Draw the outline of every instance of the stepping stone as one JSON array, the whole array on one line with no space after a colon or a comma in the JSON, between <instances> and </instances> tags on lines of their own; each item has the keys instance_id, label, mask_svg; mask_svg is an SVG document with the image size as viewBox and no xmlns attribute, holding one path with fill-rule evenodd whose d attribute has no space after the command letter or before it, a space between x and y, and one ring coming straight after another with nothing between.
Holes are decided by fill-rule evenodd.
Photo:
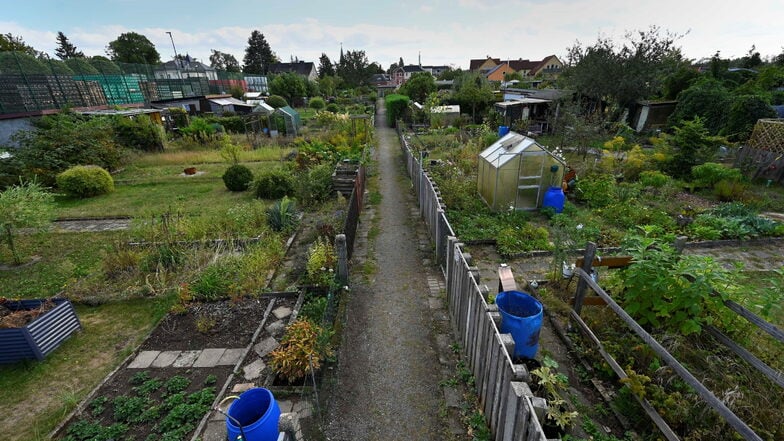
<instances>
[{"instance_id":1,"label":"stepping stone","mask_svg":"<svg viewBox=\"0 0 784 441\"><path fill-rule=\"evenodd\" d=\"M278 320L282 319L291 315L292 311L289 307L281 306L272 311L274 312L273 313Z\"/></svg>"},{"instance_id":2,"label":"stepping stone","mask_svg":"<svg viewBox=\"0 0 784 441\"><path fill-rule=\"evenodd\" d=\"M255 387L255 383L240 383L235 385L232 389L232 393L241 393L247 390L251 389Z\"/></svg>"},{"instance_id":3,"label":"stepping stone","mask_svg":"<svg viewBox=\"0 0 784 441\"><path fill-rule=\"evenodd\" d=\"M254 346L254 351L261 357L265 356L277 348L280 344L272 337L268 337L259 343Z\"/></svg>"},{"instance_id":4,"label":"stepping stone","mask_svg":"<svg viewBox=\"0 0 784 441\"><path fill-rule=\"evenodd\" d=\"M164 368L170 366L178 358L182 351L165 351L160 353L156 359L152 362L151 366L157 368Z\"/></svg>"},{"instance_id":5,"label":"stepping stone","mask_svg":"<svg viewBox=\"0 0 784 441\"><path fill-rule=\"evenodd\" d=\"M442 310L443 308L443 301L439 298L428 298L428 303L431 310Z\"/></svg>"},{"instance_id":6,"label":"stepping stone","mask_svg":"<svg viewBox=\"0 0 784 441\"><path fill-rule=\"evenodd\" d=\"M274 336L278 336L282 335L285 330L285 324L282 320L278 320L272 323L271 323L265 328L270 334Z\"/></svg>"},{"instance_id":7,"label":"stepping stone","mask_svg":"<svg viewBox=\"0 0 784 441\"><path fill-rule=\"evenodd\" d=\"M217 420L213 421L209 421L206 426L203 433L202 432L201 439L204 441L225 441L227 437L226 424L222 420L218 421Z\"/></svg>"},{"instance_id":8,"label":"stepping stone","mask_svg":"<svg viewBox=\"0 0 784 441\"><path fill-rule=\"evenodd\" d=\"M447 313L443 310L438 310L433 313L433 318L437 321L448 321Z\"/></svg>"},{"instance_id":9,"label":"stepping stone","mask_svg":"<svg viewBox=\"0 0 784 441\"><path fill-rule=\"evenodd\" d=\"M157 358L161 351L141 351L137 356L128 366L128 368L133 369L144 369L150 367L153 361Z\"/></svg>"},{"instance_id":10,"label":"stepping stone","mask_svg":"<svg viewBox=\"0 0 784 441\"><path fill-rule=\"evenodd\" d=\"M260 377L262 372L266 367L266 365L263 360L259 359L248 365L243 368L243 372L245 380L254 380Z\"/></svg>"},{"instance_id":11,"label":"stepping stone","mask_svg":"<svg viewBox=\"0 0 784 441\"><path fill-rule=\"evenodd\" d=\"M234 365L238 363L244 353L244 349L226 349L220 359L218 360L217 365L221 366L226 365Z\"/></svg>"},{"instance_id":12,"label":"stepping stone","mask_svg":"<svg viewBox=\"0 0 784 441\"><path fill-rule=\"evenodd\" d=\"M178 368L191 367L196 360L200 356L201 351L183 351L180 355L174 362L171 366Z\"/></svg>"},{"instance_id":13,"label":"stepping stone","mask_svg":"<svg viewBox=\"0 0 784 441\"><path fill-rule=\"evenodd\" d=\"M200 355L197 359L193 364L193 367L200 368L213 367L217 365L220 359L227 349L223 348L210 348L202 350Z\"/></svg>"},{"instance_id":14,"label":"stepping stone","mask_svg":"<svg viewBox=\"0 0 784 441\"><path fill-rule=\"evenodd\" d=\"M449 345L450 347L451 341L451 340L449 336L445 334L437 334L436 337L436 342L439 349L439 351L446 352L450 350Z\"/></svg>"}]
</instances>

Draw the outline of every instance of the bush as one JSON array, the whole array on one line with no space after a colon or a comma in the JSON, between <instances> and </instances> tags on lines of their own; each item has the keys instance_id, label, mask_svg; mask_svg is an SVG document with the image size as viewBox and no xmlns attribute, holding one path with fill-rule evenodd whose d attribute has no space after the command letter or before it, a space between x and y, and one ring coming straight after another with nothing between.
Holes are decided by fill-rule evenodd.
<instances>
[{"instance_id":1,"label":"bush","mask_svg":"<svg viewBox=\"0 0 784 441\"><path fill-rule=\"evenodd\" d=\"M116 142L122 146L144 151L154 151L159 152L164 150L164 134L162 129L159 125L154 123L147 117L143 115L136 118L117 117L113 121L113 126Z\"/></svg>"},{"instance_id":2,"label":"bush","mask_svg":"<svg viewBox=\"0 0 784 441\"><path fill-rule=\"evenodd\" d=\"M316 166L304 173L302 177L297 180L296 189L297 200L304 206L312 206L316 204L327 200L332 195L332 180L333 168L330 162Z\"/></svg>"},{"instance_id":3,"label":"bush","mask_svg":"<svg viewBox=\"0 0 784 441\"><path fill-rule=\"evenodd\" d=\"M714 184L714 195L721 201L728 202L742 199L748 186L744 183L733 179L724 179Z\"/></svg>"},{"instance_id":4,"label":"bush","mask_svg":"<svg viewBox=\"0 0 784 441\"><path fill-rule=\"evenodd\" d=\"M210 124L217 124L222 126L226 131L234 133L245 133L245 123L243 118L239 116L228 116L226 111L223 116L216 116L206 117L205 121Z\"/></svg>"},{"instance_id":5,"label":"bush","mask_svg":"<svg viewBox=\"0 0 784 441\"><path fill-rule=\"evenodd\" d=\"M587 204L590 208L599 208L604 207L613 203L615 180L613 176L608 174L593 174L577 180L576 195Z\"/></svg>"},{"instance_id":6,"label":"bush","mask_svg":"<svg viewBox=\"0 0 784 441\"><path fill-rule=\"evenodd\" d=\"M659 188L663 187L670 181L670 177L663 173L658 171L645 171L640 173L640 182L643 186L648 187Z\"/></svg>"},{"instance_id":7,"label":"bush","mask_svg":"<svg viewBox=\"0 0 784 441\"><path fill-rule=\"evenodd\" d=\"M182 108L177 107L167 108L169 112L175 127L179 128L183 128L189 126L189 117L187 112Z\"/></svg>"},{"instance_id":8,"label":"bush","mask_svg":"<svg viewBox=\"0 0 784 441\"><path fill-rule=\"evenodd\" d=\"M728 181L737 182L741 181L743 177L740 169L726 167L721 164L708 162L703 164L692 167L691 173L694 181L698 186L712 188L720 181Z\"/></svg>"},{"instance_id":9,"label":"bush","mask_svg":"<svg viewBox=\"0 0 784 441\"><path fill-rule=\"evenodd\" d=\"M259 175L254 184L256 197L263 199L278 199L287 196L292 195L293 191L293 180L289 172L281 169L274 169L265 172Z\"/></svg>"},{"instance_id":10,"label":"bush","mask_svg":"<svg viewBox=\"0 0 784 441\"><path fill-rule=\"evenodd\" d=\"M223 175L222 178L227 189L234 192L246 191L253 180L253 174L249 168L243 165L236 164L229 167Z\"/></svg>"},{"instance_id":11,"label":"bush","mask_svg":"<svg viewBox=\"0 0 784 441\"><path fill-rule=\"evenodd\" d=\"M309 108L313 109L318 110L324 109L326 107L326 103L324 99L320 97L313 97L312 99L311 97L309 104Z\"/></svg>"},{"instance_id":12,"label":"bush","mask_svg":"<svg viewBox=\"0 0 784 441\"><path fill-rule=\"evenodd\" d=\"M335 103L331 103L327 105L325 110L332 113L338 113L340 109L339 110L339 106Z\"/></svg>"},{"instance_id":13,"label":"bush","mask_svg":"<svg viewBox=\"0 0 784 441\"><path fill-rule=\"evenodd\" d=\"M328 239L320 238L310 246L308 253L308 258L306 266L306 283L310 285L325 287L331 286L334 282L335 276L334 269L337 263L337 256L333 246Z\"/></svg>"},{"instance_id":14,"label":"bush","mask_svg":"<svg viewBox=\"0 0 784 441\"><path fill-rule=\"evenodd\" d=\"M409 101L410 101L408 96L397 94L391 94L386 96L385 101L388 125L395 126L397 120L402 118L408 106Z\"/></svg>"},{"instance_id":15,"label":"bush","mask_svg":"<svg viewBox=\"0 0 784 441\"><path fill-rule=\"evenodd\" d=\"M208 123L205 119L196 117L192 119L191 123L186 127L182 128L180 131L183 135L188 136L201 143L205 143L212 139L213 136L217 131L216 127L212 124Z\"/></svg>"},{"instance_id":16,"label":"bush","mask_svg":"<svg viewBox=\"0 0 784 441\"><path fill-rule=\"evenodd\" d=\"M287 106L288 104L286 100L282 96L278 95L271 95L266 101L265 99L265 103L274 108L278 108Z\"/></svg>"},{"instance_id":17,"label":"bush","mask_svg":"<svg viewBox=\"0 0 784 441\"><path fill-rule=\"evenodd\" d=\"M298 320L288 327L279 347L271 353L273 369L290 382L302 378L311 368L315 370L319 368L323 358L331 356L332 351L329 345L329 338L331 333L307 320Z\"/></svg>"},{"instance_id":18,"label":"bush","mask_svg":"<svg viewBox=\"0 0 784 441\"><path fill-rule=\"evenodd\" d=\"M228 297L234 277L234 273L236 266L233 259L224 259L209 266L200 272L198 276L190 286L193 295L193 299L197 301L214 301Z\"/></svg>"},{"instance_id":19,"label":"bush","mask_svg":"<svg viewBox=\"0 0 784 441\"><path fill-rule=\"evenodd\" d=\"M76 166L68 169L58 175L56 179L59 189L74 197L85 198L108 193L114 191L114 183L110 174L104 169L99 166L90 165L86 166Z\"/></svg>"},{"instance_id":20,"label":"bush","mask_svg":"<svg viewBox=\"0 0 784 441\"><path fill-rule=\"evenodd\" d=\"M268 225L275 231L285 231L293 227L296 221L296 205L294 201L285 196L283 198L275 202L267 211L267 217Z\"/></svg>"}]
</instances>

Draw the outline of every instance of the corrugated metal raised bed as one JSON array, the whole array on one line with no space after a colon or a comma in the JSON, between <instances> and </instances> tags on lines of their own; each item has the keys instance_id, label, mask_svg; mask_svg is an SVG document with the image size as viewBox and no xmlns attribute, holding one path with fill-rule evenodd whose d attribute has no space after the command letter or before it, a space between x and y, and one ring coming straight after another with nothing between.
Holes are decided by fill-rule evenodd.
<instances>
[{"instance_id":1,"label":"corrugated metal raised bed","mask_svg":"<svg viewBox=\"0 0 784 441\"><path fill-rule=\"evenodd\" d=\"M52 309L47 311L22 327L16 328L0 329L0 363L13 363L25 359L33 359L42 360L53 351L76 330L80 329L81 325L71 302L65 299L51 299L56 306ZM6 301L1 304L12 311L33 310L39 308L48 300L42 299L34 300Z\"/></svg>"}]
</instances>

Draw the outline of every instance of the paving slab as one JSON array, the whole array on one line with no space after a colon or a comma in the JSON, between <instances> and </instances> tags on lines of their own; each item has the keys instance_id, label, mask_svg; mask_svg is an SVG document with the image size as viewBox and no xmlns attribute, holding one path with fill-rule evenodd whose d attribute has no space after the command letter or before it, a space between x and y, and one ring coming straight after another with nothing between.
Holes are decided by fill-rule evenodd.
<instances>
[{"instance_id":1,"label":"paving slab","mask_svg":"<svg viewBox=\"0 0 784 441\"><path fill-rule=\"evenodd\" d=\"M243 368L243 372L245 380L254 380L260 377L262 372L266 367L266 365L263 360L259 359L248 365Z\"/></svg>"},{"instance_id":2,"label":"paving slab","mask_svg":"<svg viewBox=\"0 0 784 441\"><path fill-rule=\"evenodd\" d=\"M205 429L202 434L201 439L204 441L225 441L227 437L227 433L226 428L225 421L211 420L207 424Z\"/></svg>"},{"instance_id":3,"label":"paving slab","mask_svg":"<svg viewBox=\"0 0 784 441\"><path fill-rule=\"evenodd\" d=\"M163 351L156 358L152 363L151 366L157 368L163 368L171 366L174 361L178 358L182 351Z\"/></svg>"},{"instance_id":4,"label":"paving slab","mask_svg":"<svg viewBox=\"0 0 784 441\"><path fill-rule=\"evenodd\" d=\"M183 351L175 361L173 362L172 366L178 368L191 367L198 357L201 351Z\"/></svg>"},{"instance_id":5,"label":"paving slab","mask_svg":"<svg viewBox=\"0 0 784 441\"><path fill-rule=\"evenodd\" d=\"M288 400L278 400L278 404L280 408L281 413L289 413L293 410L293 405L292 401Z\"/></svg>"},{"instance_id":6,"label":"paving slab","mask_svg":"<svg viewBox=\"0 0 784 441\"><path fill-rule=\"evenodd\" d=\"M239 348L237 349L230 349L225 349L225 351L219 360L218 359L217 365L221 366L228 365L234 365L238 363L244 353L244 349Z\"/></svg>"},{"instance_id":7,"label":"paving slab","mask_svg":"<svg viewBox=\"0 0 784 441\"><path fill-rule=\"evenodd\" d=\"M443 305L443 301L439 298L428 298L428 303L431 310L442 310L444 309Z\"/></svg>"},{"instance_id":8,"label":"paving slab","mask_svg":"<svg viewBox=\"0 0 784 441\"><path fill-rule=\"evenodd\" d=\"M144 369L149 367L158 356L160 353L160 351L141 351L136 357L127 367L130 369Z\"/></svg>"},{"instance_id":9,"label":"paving slab","mask_svg":"<svg viewBox=\"0 0 784 441\"><path fill-rule=\"evenodd\" d=\"M457 388L453 387L444 387L444 394L445 402L447 407L456 408L460 408L462 400L459 392Z\"/></svg>"},{"instance_id":10,"label":"paving slab","mask_svg":"<svg viewBox=\"0 0 784 441\"><path fill-rule=\"evenodd\" d=\"M291 315L292 311L289 307L281 306L273 310L273 313L277 319L283 319Z\"/></svg>"},{"instance_id":11,"label":"paving slab","mask_svg":"<svg viewBox=\"0 0 784 441\"><path fill-rule=\"evenodd\" d=\"M219 361L226 350L225 348L208 348L202 350L199 356L193 364L193 367L198 368L205 368L217 366Z\"/></svg>"},{"instance_id":12,"label":"paving slab","mask_svg":"<svg viewBox=\"0 0 784 441\"><path fill-rule=\"evenodd\" d=\"M261 357L265 356L277 348L279 345L278 341L272 337L268 337L263 340L254 346L254 351Z\"/></svg>"},{"instance_id":13,"label":"paving slab","mask_svg":"<svg viewBox=\"0 0 784 441\"><path fill-rule=\"evenodd\" d=\"M255 387L255 384L251 382L252 383L243 383L235 384L233 388L232 389L232 393L240 393L245 392L245 391Z\"/></svg>"},{"instance_id":14,"label":"paving slab","mask_svg":"<svg viewBox=\"0 0 784 441\"><path fill-rule=\"evenodd\" d=\"M283 320L278 320L273 322L266 326L266 330L272 335L277 337L283 334L285 330L285 324Z\"/></svg>"}]
</instances>

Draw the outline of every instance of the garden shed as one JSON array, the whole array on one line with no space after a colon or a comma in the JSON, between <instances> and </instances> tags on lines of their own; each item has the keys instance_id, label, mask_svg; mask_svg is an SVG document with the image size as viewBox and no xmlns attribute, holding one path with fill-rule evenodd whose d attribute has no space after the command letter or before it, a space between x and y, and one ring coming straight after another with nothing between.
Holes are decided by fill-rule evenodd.
<instances>
[{"instance_id":1,"label":"garden shed","mask_svg":"<svg viewBox=\"0 0 784 441\"><path fill-rule=\"evenodd\" d=\"M550 185L557 186L561 185L565 164L563 160L553 154L546 148L533 139L514 132L510 132L479 154L478 192L487 205L494 211L506 210L511 207L517 210L534 210L540 207L545 192Z\"/></svg>"}]
</instances>

